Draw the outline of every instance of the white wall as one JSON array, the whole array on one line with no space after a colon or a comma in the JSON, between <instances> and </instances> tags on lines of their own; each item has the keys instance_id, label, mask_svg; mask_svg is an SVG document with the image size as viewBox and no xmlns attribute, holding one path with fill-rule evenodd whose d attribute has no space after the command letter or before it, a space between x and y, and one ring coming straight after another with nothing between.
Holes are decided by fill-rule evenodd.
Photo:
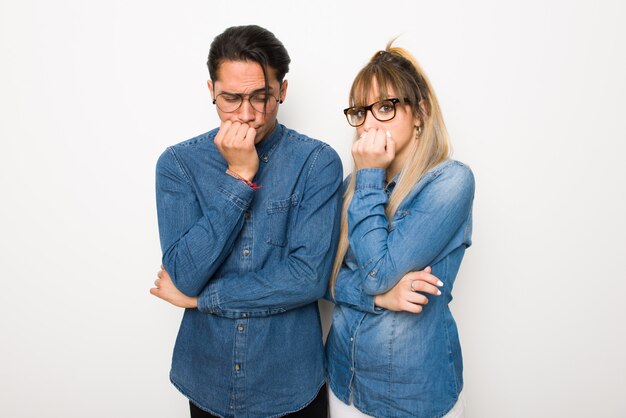
<instances>
[{"instance_id":1,"label":"white wall","mask_svg":"<svg viewBox=\"0 0 626 418\"><path fill-rule=\"evenodd\" d=\"M80 1L0 0L0 258L2 269L0 288L0 415L4 417L187 417L187 403L167 381L170 358L181 312L148 295L160 261L154 194L154 164L163 148L215 127L217 119L206 88L205 59L211 39L229 25L256 23L271 29L292 55L289 95L279 114L279 121L333 145L349 170L350 129L342 118L350 82L360 67L393 36L420 59L438 92L458 159L470 164L476 175L474 246L468 251L457 282L453 307L459 324L464 350L468 418L531 417L626 417L626 326L626 277L622 263L626 257L625 127L626 6L620 1L308 1L171 2L140 0Z\"/></svg>"}]
</instances>

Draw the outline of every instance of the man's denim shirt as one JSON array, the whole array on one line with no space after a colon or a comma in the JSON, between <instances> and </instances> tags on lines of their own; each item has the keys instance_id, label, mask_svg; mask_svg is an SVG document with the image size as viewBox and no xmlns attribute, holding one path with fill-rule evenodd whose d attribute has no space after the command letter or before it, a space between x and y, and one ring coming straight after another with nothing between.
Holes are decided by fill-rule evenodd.
<instances>
[{"instance_id":1,"label":"man's denim shirt","mask_svg":"<svg viewBox=\"0 0 626 418\"><path fill-rule=\"evenodd\" d=\"M471 212L474 193L474 179L469 167L449 159L428 171L399 207L390 225L384 211L395 180L385 187L385 171L381 169L366 169L357 171L354 197L348 211L349 250L336 283L333 323L326 345L329 385L340 400L352 403L366 414L377 417L441 417L453 407L463 386L461 350L456 325L448 306L454 281L466 248L471 245ZM392 288L407 272L421 270L429 265L444 284L441 296L428 295L429 302L420 314L387 311L374 306L374 295L383 293Z\"/></svg>"},{"instance_id":2,"label":"man's denim shirt","mask_svg":"<svg viewBox=\"0 0 626 418\"><path fill-rule=\"evenodd\" d=\"M174 350L170 377L173 384L194 403L213 414L224 417L278 417L301 409L313 400L324 381L324 359L321 328L317 300L324 295L337 243L342 171L341 161L335 151L327 145L278 124L272 134L256 146L261 164L254 181L262 187L256 190L225 173L228 166L213 142L217 129L167 149L158 160L156 181L159 227L163 257L162 262L178 289L187 295L198 296L198 309L185 310Z\"/></svg>"}]
</instances>

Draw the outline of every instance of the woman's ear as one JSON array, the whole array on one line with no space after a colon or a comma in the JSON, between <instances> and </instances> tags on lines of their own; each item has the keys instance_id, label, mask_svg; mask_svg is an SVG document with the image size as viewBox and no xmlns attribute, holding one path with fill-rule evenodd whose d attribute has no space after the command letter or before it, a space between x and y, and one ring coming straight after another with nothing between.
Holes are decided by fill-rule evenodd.
<instances>
[{"instance_id":1,"label":"woman's ear","mask_svg":"<svg viewBox=\"0 0 626 418\"><path fill-rule=\"evenodd\" d=\"M430 110L428 104L428 103L424 100L423 99L419 101L419 106L421 113L425 115L429 115L430 114Z\"/></svg>"},{"instance_id":2,"label":"woman's ear","mask_svg":"<svg viewBox=\"0 0 626 418\"><path fill-rule=\"evenodd\" d=\"M424 100L420 100L419 103L419 115L423 115L427 118L429 114L428 103ZM422 117L418 116L414 116L414 126L417 127L423 127L423 122Z\"/></svg>"}]
</instances>

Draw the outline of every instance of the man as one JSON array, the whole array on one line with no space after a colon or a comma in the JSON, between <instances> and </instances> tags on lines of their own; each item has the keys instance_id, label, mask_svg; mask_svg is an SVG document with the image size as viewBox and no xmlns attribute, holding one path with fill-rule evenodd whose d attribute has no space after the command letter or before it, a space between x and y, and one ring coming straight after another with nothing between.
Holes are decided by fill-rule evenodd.
<instances>
[{"instance_id":1,"label":"man","mask_svg":"<svg viewBox=\"0 0 626 418\"><path fill-rule=\"evenodd\" d=\"M322 337L317 301L325 293L337 242L342 171L340 159L328 145L300 134L276 122L278 108L285 100L288 84L284 78L291 60L282 43L270 32L258 26L230 27L213 40L208 59L210 78L208 86L221 122L219 128L167 149L157 163L156 186L160 237L163 254L163 268L151 293L173 304L186 308L175 346L170 377L173 384L190 399L191 417L326 417L327 406L324 373Z\"/></svg>"}]
</instances>

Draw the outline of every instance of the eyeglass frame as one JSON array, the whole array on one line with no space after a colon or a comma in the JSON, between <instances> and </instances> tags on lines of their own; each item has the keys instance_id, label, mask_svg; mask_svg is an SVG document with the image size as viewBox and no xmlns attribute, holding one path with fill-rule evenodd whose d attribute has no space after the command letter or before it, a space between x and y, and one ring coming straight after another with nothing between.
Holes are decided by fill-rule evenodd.
<instances>
[{"instance_id":1,"label":"eyeglass frame","mask_svg":"<svg viewBox=\"0 0 626 418\"><path fill-rule=\"evenodd\" d=\"M269 97L274 99L280 105L283 101L279 98L270 93L265 89L260 89L254 92L247 94L224 92L217 94L213 100L212 99L212 104L216 105L217 108L224 113L233 113L240 109L244 101L244 100L248 100L252 109L256 112L265 114L268 111L264 110L259 110L254 106L250 100L250 98L256 95L261 94L266 94L269 96L265 101L264 108L270 100ZM222 95L227 95L239 97L240 101L238 106L234 110L228 111L222 110L217 103L217 98ZM282 91L283 84L281 81L279 88L279 97Z\"/></svg>"},{"instance_id":2,"label":"eyeglass frame","mask_svg":"<svg viewBox=\"0 0 626 418\"><path fill-rule=\"evenodd\" d=\"M367 106L355 106L349 107L344 109L343 112L350 126L354 127L358 127L364 124L366 120L367 111L369 111L375 119L381 122L391 121L396 115L396 104L401 103L411 103L408 98L398 99L400 98L388 98L386 99L379 100ZM382 120L377 117L373 110L374 105L387 101L391 102L393 106L393 115L391 118ZM366 112L362 122L356 125L354 125L350 122L350 118L348 112L353 109L362 109Z\"/></svg>"}]
</instances>

